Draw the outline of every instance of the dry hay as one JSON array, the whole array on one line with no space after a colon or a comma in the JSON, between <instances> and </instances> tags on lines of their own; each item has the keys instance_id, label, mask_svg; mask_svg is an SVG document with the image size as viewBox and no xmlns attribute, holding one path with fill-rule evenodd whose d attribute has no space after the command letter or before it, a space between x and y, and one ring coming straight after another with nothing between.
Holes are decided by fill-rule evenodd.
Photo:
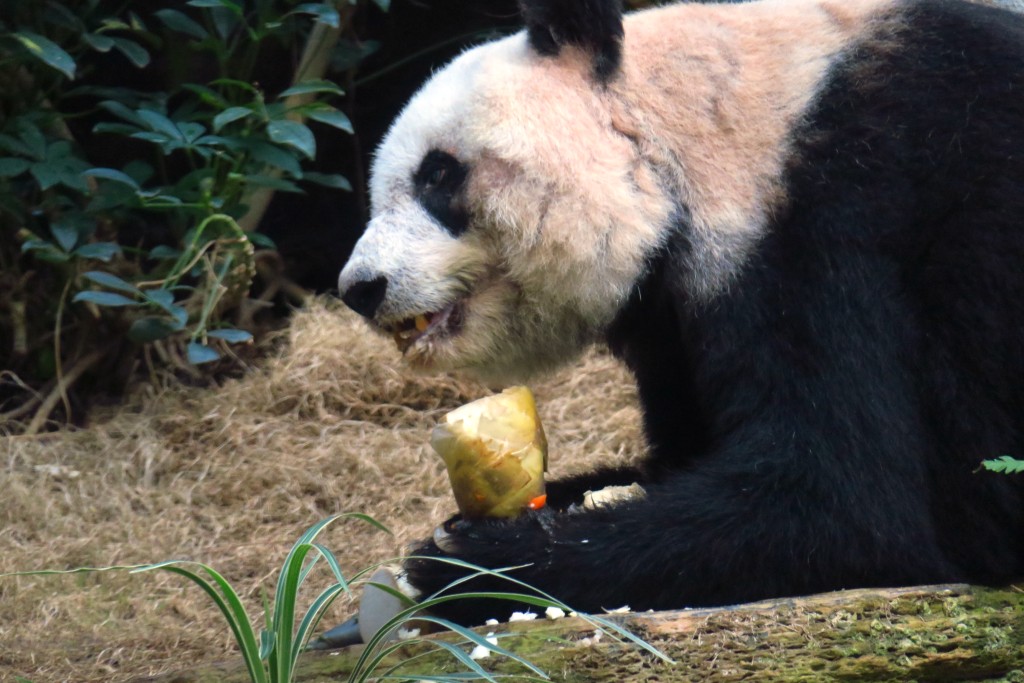
<instances>
[{"instance_id":1,"label":"dry hay","mask_svg":"<svg viewBox=\"0 0 1024 683\"><path fill-rule=\"evenodd\" d=\"M488 392L486 388L451 378L418 376L402 369L392 345L368 333L361 323L329 302L319 302L296 315L280 352L244 377L212 390L180 389L130 403L97 418L88 429L36 436L4 438L0 477L0 572L138 563L185 558L211 564L239 589L257 620L262 589L271 589L288 548L307 526L333 513L358 510L372 515L394 530L394 538L353 522L341 523L325 537L349 573L400 553L404 545L425 535L455 509L440 461L426 445L430 429L444 412ZM206 596L178 576L109 574L0 578L0 681L20 675L32 681L117 681L234 658L235 649L226 627ZM575 366L534 387L551 446L553 476L638 456L642 446L634 388L623 369L606 355L594 352ZM326 621L345 619L352 606L341 600Z\"/></svg>"}]
</instances>

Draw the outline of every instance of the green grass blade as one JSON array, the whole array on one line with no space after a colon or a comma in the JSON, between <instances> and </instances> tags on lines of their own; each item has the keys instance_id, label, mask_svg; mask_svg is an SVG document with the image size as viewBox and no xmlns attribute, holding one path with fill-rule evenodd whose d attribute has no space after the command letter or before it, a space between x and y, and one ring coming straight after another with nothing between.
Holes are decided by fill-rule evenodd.
<instances>
[{"instance_id":1,"label":"green grass blade","mask_svg":"<svg viewBox=\"0 0 1024 683\"><path fill-rule=\"evenodd\" d=\"M516 600L537 606L553 606L558 607L567 613L574 612L577 616L617 639L630 642L668 663L675 663L671 658L627 629L607 619L577 611L550 595L528 584L505 573L522 567L523 565L492 570L484 568L453 558L441 558L422 556L417 556L413 559L429 559L473 570L474 573L461 578L438 591L434 595L439 596L445 591L483 575L495 576L527 589L549 601L548 604L527 599L528 596L521 596ZM431 603L431 597L419 603L423 605ZM502 594L506 600L512 594ZM487 593L476 595L480 597L487 597Z\"/></svg>"},{"instance_id":2,"label":"green grass blade","mask_svg":"<svg viewBox=\"0 0 1024 683\"><path fill-rule=\"evenodd\" d=\"M298 581L298 585L301 586L305 582L306 578L315 566L320 559L320 555L314 555L310 561L306 563L299 577Z\"/></svg>"},{"instance_id":3,"label":"green grass blade","mask_svg":"<svg viewBox=\"0 0 1024 683\"><path fill-rule=\"evenodd\" d=\"M312 544L329 565L338 584L342 586L345 592L350 592L349 582L345 579L344 574L336 557L332 551L326 547L318 543Z\"/></svg>"},{"instance_id":4,"label":"green grass blade","mask_svg":"<svg viewBox=\"0 0 1024 683\"><path fill-rule=\"evenodd\" d=\"M272 657L271 666L276 673L276 680L282 683L289 680L288 666L292 659L295 610L299 577L302 572L305 557L313 547L307 543L300 543L293 547L286 559L279 578L274 603L273 630L277 643Z\"/></svg>"},{"instance_id":5,"label":"green grass blade","mask_svg":"<svg viewBox=\"0 0 1024 683\"><path fill-rule=\"evenodd\" d=\"M293 651L291 657L291 666L294 671L299 656L305 649L307 642L320 620L324 612L345 589L339 584L334 584L321 592L306 611L300 623L295 635Z\"/></svg>"},{"instance_id":6,"label":"green grass blade","mask_svg":"<svg viewBox=\"0 0 1024 683\"><path fill-rule=\"evenodd\" d=\"M491 673L487 671L470 656L470 655L454 644L443 641L438 641L433 644L440 649L447 651L454 658L468 668L470 672L475 673L478 677L493 683L498 683Z\"/></svg>"},{"instance_id":7,"label":"green grass blade","mask_svg":"<svg viewBox=\"0 0 1024 683\"><path fill-rule=\"evenodd\" d=\"M545 607L552 605L552 601L539 597L514 593L479 592L451 594L436 597L415 604L402 610L391 619L384 623L366 644L353 669L353 680L360 680L355 675L361 671L370 671L379 663L380 655L371 663L374 653L384 645L386 637L396 628L412 619L436 623L456 632L468 640L484 645L492 650L496 647L481 641L479 635L451 622L420 613L436 605L456 600L477 598L509 600ZM504 654L544 677L543 672L513 653L498 649L499 653ZM370 582L371 584L394 595L394 588Z\"/></svg>"},{"instance_id":8,"label":"green grass blade","mask_svg":"<svg viewBox=\"0 0 1024 683\"><path fill-rule=\"evenodd\" d=\"M349 675L347 683L362 683L370 676L387 656L410 644L424 642L422 638L415 638L406 641L394 642L389 645L380 642L372 647L367 644ZM433 651L426 651L419 656L429 655ZM395 666L401 666L401 662Z\"/></svg>"},{"instance_id":9,"label":"green grass blade","mask_svg":"<svg viewBox=\"0 0 1024 683\"><path fill-rule=\"evenodd\" d=\"M550 677L541 669L523 657L499 645L489 642L485 637L467 628L447 620L426 615L422 615L419 620L437 624L449 630L458 634L473 644L486 648L490 651L504 656L515 661L547 681Z\"/></svg>"},{"instance_id":10,"label":"green grass blade","mask_svg":"<svg viewBox=\"0 0 1024 683\"><path fill-rule=\"evenodd\" d=\"M259 656L261 660L267 660L274 648L275 644L274 632L265 629L261 629L260 634L260 647Z\"/></svg>"},{"instance_id":11,"label":"green grass blade","mask_svg":"<svg viewBox=\"0 0 1024 683\"><path fill-rule=\"evenodd\" d=\"M232 587L218 572L203 564L194 562L169 561L136 568L132 573L160 570L177 574L190 580L201 588L212 599L226 619L240 649L253 683L266 683L267 679L260 655L260 647L245 609ZM177 565L179 564L196 565L210 575L223 594L217 592L213 584L196 573Z\"/></svg>"},{"instance_id":12,"label":"green grass blade","mask_svg":"<svg viewBox=\"0 0 1024 683\"><path fill-rule=\"evenodd\" d=\"M587 614L580 614L579 616L586 621L596 625L603 630L617 636L621 640L625 640L630 642L665 662L674 665L676 662L658 649L627 629L611 620L599 616Z\"/></svg>"},{"instance_id":13,"label":"green grass blade","mask_svg":"<svg viewBox=\"0 0 1024 683\"><path fill-rule=\"evenodd\" d=\"M309 568L304 567L304 559L314 547L313 543L319 534L337 519L356 519L389 533L388 528L368 515L361 513L342 513L325 518L310 527L293 546L284 563L277 585L274 604L273 631L275 635L276 645L270 663L272 670L276 672L277 680L283 682L289 680L291 665L301 648L297 646L293 632L295 627L295 609L298 590L308 574ZM317 552L323 554L321 550L317 547Z\"/></svg>"}]
</instances>

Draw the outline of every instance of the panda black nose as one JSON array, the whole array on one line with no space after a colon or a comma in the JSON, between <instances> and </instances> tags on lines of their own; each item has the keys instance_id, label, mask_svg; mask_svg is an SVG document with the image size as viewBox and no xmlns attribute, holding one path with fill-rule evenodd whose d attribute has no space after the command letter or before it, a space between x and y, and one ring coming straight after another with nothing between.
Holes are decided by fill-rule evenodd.
<instances>
[{"instance_id":1,"label":"panda black nose","mask_svg":"<svg viewBox=\"0 0 1024 683\"><path fill-rule=\"evenodd\" d=\"M372 318L385 296L387 285L387 278L382 275L373 279L354 282L341 296L343 302L354 311L367 318Z\"/></svg>"}]
</instances>

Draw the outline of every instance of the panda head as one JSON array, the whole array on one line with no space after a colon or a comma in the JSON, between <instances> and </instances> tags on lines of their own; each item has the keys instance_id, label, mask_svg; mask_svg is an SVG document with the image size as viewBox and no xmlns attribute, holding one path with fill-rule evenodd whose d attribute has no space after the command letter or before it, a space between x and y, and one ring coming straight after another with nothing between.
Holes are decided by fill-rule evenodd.
<instances>
[{"instance_id":1,"label":"panda head","mask_svg":"<svg viewBox=\"0 0 1024 683\"><path fill-rule=\"evenodd\" d=\"M615 1L586 0L560 15L557 10L567 2L525 3L528 31L470 50L432 77L401 113L377 151L370 180L372 219L339 277L341 298L379 331L394 338L408 363L426 370L461 370L489 381L511 381L564 362L604 333L645 268L646 257L656 246L668 209L657 182L638 162L634 143L615 128L608 104L607 83L616 77L622 34L621 16Z\"/></svg>"}]
</instances>

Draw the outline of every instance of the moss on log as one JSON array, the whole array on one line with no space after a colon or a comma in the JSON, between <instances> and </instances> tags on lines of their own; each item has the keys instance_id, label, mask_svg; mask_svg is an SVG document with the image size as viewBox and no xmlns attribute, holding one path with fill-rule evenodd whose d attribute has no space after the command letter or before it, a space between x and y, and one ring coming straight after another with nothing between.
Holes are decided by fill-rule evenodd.
<instances>
[{"instance_id":1,"label":"moss on log","mask_svg":"<svg viewBox=\"0 0 1024 683\"><path fill-rule=\"evenodd\" d=\"M993 681L1024 683L1024 592L1014 587L1002 590L954 585L886 590L866 589L755 603L726 608L619 615L614 619L668 655L676 663L667 665L646 652L605 635L595 637L594 626L578 618L511 623L484 630L498 633L501 645L533 662L554 680L566 683L724 681L896 681L900 682ZM445 653L424 654L434 648L430 638L400 646L385 666L408 660L401 671L415 681L417 674L438 674L466 670ZM304 654L297 682L345 681L361 649L351 648L337 652ZM233 667L161 677L162 683L203 683L247 680L244 669ZM528 674L521 666L506 658L493 655L478 661L485 669L502 674Z\"/></svg>"}]
</instances>

